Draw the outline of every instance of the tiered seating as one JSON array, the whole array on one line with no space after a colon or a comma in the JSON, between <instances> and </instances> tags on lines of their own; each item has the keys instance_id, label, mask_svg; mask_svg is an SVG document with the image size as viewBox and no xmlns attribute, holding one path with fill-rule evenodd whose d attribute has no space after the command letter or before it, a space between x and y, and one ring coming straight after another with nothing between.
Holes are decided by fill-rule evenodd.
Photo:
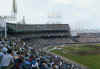
<instances>
[{"instance_id":1,"label":"tiered seating","mask_svg":"<svg viewBox=\"0 0 100 69\"><path fill-rule=\"evenodd\" d=\"M28 42L29 46L32 46L36 48L43 48L49 46L61 45L69 43L75 43L69 38L65 39L67 38L54 38L52 39L33 39Z\"/></svg>"},{"instance_id":2,"label":"tiered seating","mask_svg":"<svg viewBox=\"0 0 100 69\"><path fill-rule=\"evenodd\" d=\"M1 40L0 43L0 69L81 69L81 67L75 64L64 61L62 57L61 56L53 55L55 54L48 53L40 48L42 47L37 45L39 43L44 43L45 45L45 40L42 39L38 40L27 40L26 42L19 39L14 39L16 40ZM31 43L34 44L31 42L35 42L37 46L32 47L34 46L31 45ZM52 40L46 40L46 42L50 43L48 42ZM34 48L36 47L37 47L39 48ZM44 47L46 46L41 46Z\"/></svg>"}]
</instances>

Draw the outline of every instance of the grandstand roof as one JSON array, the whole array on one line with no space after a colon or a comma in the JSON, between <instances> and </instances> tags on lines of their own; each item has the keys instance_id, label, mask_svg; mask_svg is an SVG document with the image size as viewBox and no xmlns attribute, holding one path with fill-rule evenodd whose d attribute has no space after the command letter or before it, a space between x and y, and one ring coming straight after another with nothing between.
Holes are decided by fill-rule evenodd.
<instances>
[{"instance_id":1,"label":"grandstand roof","mask_svg":"<svg viewBox=\"0 0 100 69\"><path fill-rule=\"evenodd\" d=\"M15 24L7 23L7 27L13 30L14 31L20 32L23 31L45 31L58 30L69 30L70 29L68 24L36 24L32 25L26 24Z\"/></svg>"}]
</instances>

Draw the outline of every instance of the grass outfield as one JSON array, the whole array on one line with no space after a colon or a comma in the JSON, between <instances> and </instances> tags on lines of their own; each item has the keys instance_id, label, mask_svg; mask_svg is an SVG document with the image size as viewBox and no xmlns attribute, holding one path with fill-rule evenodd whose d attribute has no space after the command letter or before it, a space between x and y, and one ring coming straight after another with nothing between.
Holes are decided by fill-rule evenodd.
<instances>
[{"instance_id":1,"label":"grass outfield","mask_svg":"<svg viewBox=\"0 0 100 69\"><path fill-rule=\"evenodd\" d=\"M96 46L92 46L91 47L86 45L85 46L71 46L70 47L68 46L68 47L67 46L60 49L52 50L53 53L66 57L67 58L74 61L84 65L90 68L90 69L100 69L100 53L97 52L100 50L98 47L99 47L99 45L96 45ZM96 53L95 51L97 51ZM84 53L85 53L85 54ZM84 54L84 55L83 55Z\"/></svg>"}]
</instances>

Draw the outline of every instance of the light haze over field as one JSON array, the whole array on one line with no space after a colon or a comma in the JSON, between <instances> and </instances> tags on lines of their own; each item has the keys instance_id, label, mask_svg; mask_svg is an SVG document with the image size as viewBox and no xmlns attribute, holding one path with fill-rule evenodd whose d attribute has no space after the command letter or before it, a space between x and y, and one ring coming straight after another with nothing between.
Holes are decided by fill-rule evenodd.
<instances>
[{"instance_id":1,"label":"light haze over field","mask_svg":"<svg viewBox=\"0 0 100 69\"><path fill-rule=\"evenodd\" d=\"M99 30L100 28L100 6L99 8L100 4L99 5L100 1L100 0L16 0L17 6L18 20L21 20L23 16L25 16L26 22L30 24L43 24L47 23L48 19L48 15L55 14L55 12L58 16L60 15L62 17L60 21L63 23L65 23L70 24L71 28L75 30L79 29L83 30L84 29L90 29ZM0 15L11 15L12 9L12 0L0 0Z\"/></svg>"}]
</instances>

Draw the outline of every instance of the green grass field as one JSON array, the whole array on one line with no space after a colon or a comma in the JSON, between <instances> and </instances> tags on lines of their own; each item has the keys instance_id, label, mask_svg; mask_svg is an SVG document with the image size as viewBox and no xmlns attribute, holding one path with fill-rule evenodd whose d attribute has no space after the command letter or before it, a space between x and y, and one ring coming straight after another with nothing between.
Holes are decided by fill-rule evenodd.
<instances>
[{"instance_id":1,"label":"green grass field","mask_svg":"<svg viewBox=\"0 0 100 69\"><path fill-rule=\"evenodd\" d=\"M52 50L53 53L63 56L66 58L70 59L71 60L75 61L75 62L78 62L78 63L82 64L88 67L88 68L90 68L90 69L100 69L100 53L97 52L100 50L98 47L100 46L100 45L91 46L90 44L88 47L87 45L81 46L79 45L79 46L66 46L61 49ZM97 51L96 53L95 51ZM86 53L84 54L84 52ZM95 53L94 52L95 52Z\"/></svg>"}]
</instances>

